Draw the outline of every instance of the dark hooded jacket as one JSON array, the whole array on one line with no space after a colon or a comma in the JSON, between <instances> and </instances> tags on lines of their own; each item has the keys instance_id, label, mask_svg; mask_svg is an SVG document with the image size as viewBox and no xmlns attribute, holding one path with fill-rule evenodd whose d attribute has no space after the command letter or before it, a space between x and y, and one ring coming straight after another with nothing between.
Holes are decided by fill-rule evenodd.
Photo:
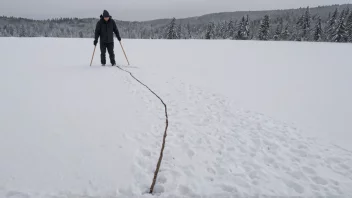
<instances>
[{"instance_id":1,"label":"dark hooded jacket","mask_svg":"<svg viewBox=\"0 0 352 198\"><path fill-rule=\"evenodd\" d=\"M105 9L103 15L100 16L100 20L98 22L96 26L95 33L95 40L97 41L100 35L100 42L103 43L110 43L114 42L113 34L114 32L116 36L119 41L121 41L121 38L117 27L115 22L106 10ZM109 17L111 18L107 21L104 20L104 17Z\"/></svg>"}]
</instances>

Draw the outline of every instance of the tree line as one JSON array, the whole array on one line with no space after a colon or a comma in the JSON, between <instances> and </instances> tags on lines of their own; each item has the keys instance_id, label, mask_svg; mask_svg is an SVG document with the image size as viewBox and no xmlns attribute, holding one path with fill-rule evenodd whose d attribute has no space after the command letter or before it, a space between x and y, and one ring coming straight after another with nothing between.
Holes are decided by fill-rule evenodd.
<instances>
[{"instance_id":1,"label":"tree line","mask_svg":"<svg viewBox=\"0 0 352 198\"><path fill-rule=\"evenodd\" d=\"M331 13L326 21L323 21L320 16L317 15L311 16L309 7L307 7L305 13L296 20L289 20L282 18L270 19L270 15L266 15L260 20L251 21L249 16L243 16L240 21L224 21L216 23L210 22L204 28L204 35L200 38L207 39L220 39L243 40L261 40L304 41L345 42L352 42L352 13L349 8L343 9L340 13L337 8ZM174 17L168 26L166 37L168 39L192 39L192 34L189 24L186 26L176 25L176 20Z\"/></svg>"},{"instance_id":2,"label":"tree line","mask_svg":"<svg viewBox=\"0 0 352 198\"><path fill-rule=\"evenodd\" d=\"M183 23L175 18L171 19L168 24L155 24L144 22L132 22L116 21L123 38L140 39L218 39L241 40L264 40L287 41L306 41L329 42L352 42L352 11L347 7L340 10L337 8L331 11L327 17L321 17L317 14L312 15L309 6L302 15L297 17L289 12L282 16L278 17L271 17L267 14L260 19L251 20L250 14L244 16L239 20L230 19L230 20L211 21L208 23L193 24L189 23ZM0 17L0 37L60 37L83 38L94 38L94 29L98 19L90 18L86 19L70 18L65 18L46 20L34 20L11 17Z\"/></svg>"}]
</instances>

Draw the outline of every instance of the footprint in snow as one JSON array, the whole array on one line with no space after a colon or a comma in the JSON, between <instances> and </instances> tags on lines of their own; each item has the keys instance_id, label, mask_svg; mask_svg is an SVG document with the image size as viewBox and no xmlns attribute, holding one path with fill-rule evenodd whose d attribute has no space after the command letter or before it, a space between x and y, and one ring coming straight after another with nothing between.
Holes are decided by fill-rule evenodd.
<instances>
[{"instance_id":1,"label":"footprint in snow","mask_svg":"<svg viewBox=\"0 0 352 198\"><path fill-rule=\"evenodd\" d=\"M214 175L216 174L215 170L213 168L209 167L207 169L208 172Z\"/></svg>"},{"instance_id":2,"label":"footprint in snow","mask_svg":"<svg viewBox=\"0 0 352 198\"><path fill-rule=\"evenodd\" d=\"M142 155L146 157L150 157L151 156L151 152L145 149L141 149L140 151Z\"/></svg>"},{"instance_id":3,"label":"footprint in snow","mask_svg":"<svg viewBox=\"0 0 352 198\"><path fill-rule=\"evenodd\" d=\"M183 195L187 195L191 193L192 192L191 189L187 188L189 187L183 185L179 185L178 187L178 191Z\"/></svg>"},{"instance_id":4,"label":"footprint in snow","mask_svg":"<svg viewBox=\"0 0 352 198\"><path fill-rule=\"evenodd\" d=\"M189 149L187 153L190 159L191 158L195 155L195 152L193 150Z\"/></svg>"},{"instance_id":5,"label":"footprint in snow","mask_svg":"<svg viewBox=\"0 0 352 198\"><path fill-rule=\"evenodd\" d=\"M313 176L315 177L311 177L311 180L317 184L320 185L327 185L328 183L326 180L318 176Z\"/></svg>"},{"instance_id":6,"label":"footprint in snow","mask_svg":"<svg viewBox=\"0 0 352 198\"><path fill-rule=\"evenodd\" d=\"M163 186L159 184L156 184L154 188L154 189L153 193L156 194L160 194L164 192L165 190Z\"/></svg>"},{"instance_id":7,"label":"footprint in snow","mask_svg":"<svg viewBox=\"0 0 352 198\"><path fill-rule=\"evenodd\" d=\"M303 172L304 172L311 175L316 175L316 173L314 169L309 167L302 167Z\"/></svg>"},{"instance_id":8,"label":"footprint in snow","mask_svg":"<svg viewBox=\"0 0 352 198\"><path fill-rule=\"evenodd\" d=\"M286 181L285 184L289 187L296 191L296 192L301 194L305 192L305 191L304 187L294 182L290 181Z\"/></svg>"},{"instance_id":9,"label":"footprint in snow","mask_svg":"<svg viewBox=\"0 0 352 198\"><path fill-rule=\"evenodd\" d=\"M227 192L235 193L238 192L236 188L236 187L224 184L223 184L219 186L221 189Z\"/></svg>"},{"instance_id":10,"label":"footprint in snow","mask_svg":"<svg viewBox=\"0 0 352 198\"><path fill-rule=\"evenodd\" d=\"M165 175L159 174L157 180L157 182L163 184L167 182L167 177L166 179Z\"/></svg>"}]
</instances>

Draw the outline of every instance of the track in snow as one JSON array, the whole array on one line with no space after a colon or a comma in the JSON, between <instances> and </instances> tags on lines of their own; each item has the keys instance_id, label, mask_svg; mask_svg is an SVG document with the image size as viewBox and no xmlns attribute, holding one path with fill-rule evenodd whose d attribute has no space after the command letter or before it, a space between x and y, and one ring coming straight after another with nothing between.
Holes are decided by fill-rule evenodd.
<instances>
[{"instance_id":1,"label":"track in snow","mask_svg":"<svg viewBox=\"0 0 352 198\"><path fill-rule=\"evenodd\" d=\"M162 145L159 158L154 175L152 185L151 185L149 193L153 193L157 178L158 174L161 164L163 156L163 151L164 153L166 139L168 126L169 122L168 121L168 117L167 106L160 96L158 96L155 92L133 75L130 71L123 69L119 66L117 66L120 70L124 71L130 74L130 76L136 80L138 82L145 87L160 100L164 107L165 111L165 130L164 132Z\"/></svg>"}]
</instances>

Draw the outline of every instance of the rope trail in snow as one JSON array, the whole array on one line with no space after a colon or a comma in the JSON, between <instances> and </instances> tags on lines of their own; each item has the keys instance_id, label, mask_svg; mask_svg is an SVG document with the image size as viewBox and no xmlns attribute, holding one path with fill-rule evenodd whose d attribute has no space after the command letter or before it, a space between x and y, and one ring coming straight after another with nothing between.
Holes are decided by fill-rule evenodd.
<instances>
[{"instance_id":1,"label":"rope trail in snow","mask_svg":"<svg viewBox=\"0 0 352 198\"><path fill-rule=\"evenodd\" d=\"M136 80L138 82L145 87L153 94L159 99L164 106L165 112L165 124L166 122L162 145L161 149L160 154L154 175L152 183L150 189L149 193L152 194L155 186L158 174L161 164L163 158L163 154L165 146L166 139L168 126L168 117L167 106L164 102L161 97L160 97L151 89L134 76L130 71L123 69L119 66L117 66L120 70L124 71L130 74L130 76Z\"/></svg>"}]
</instances>

